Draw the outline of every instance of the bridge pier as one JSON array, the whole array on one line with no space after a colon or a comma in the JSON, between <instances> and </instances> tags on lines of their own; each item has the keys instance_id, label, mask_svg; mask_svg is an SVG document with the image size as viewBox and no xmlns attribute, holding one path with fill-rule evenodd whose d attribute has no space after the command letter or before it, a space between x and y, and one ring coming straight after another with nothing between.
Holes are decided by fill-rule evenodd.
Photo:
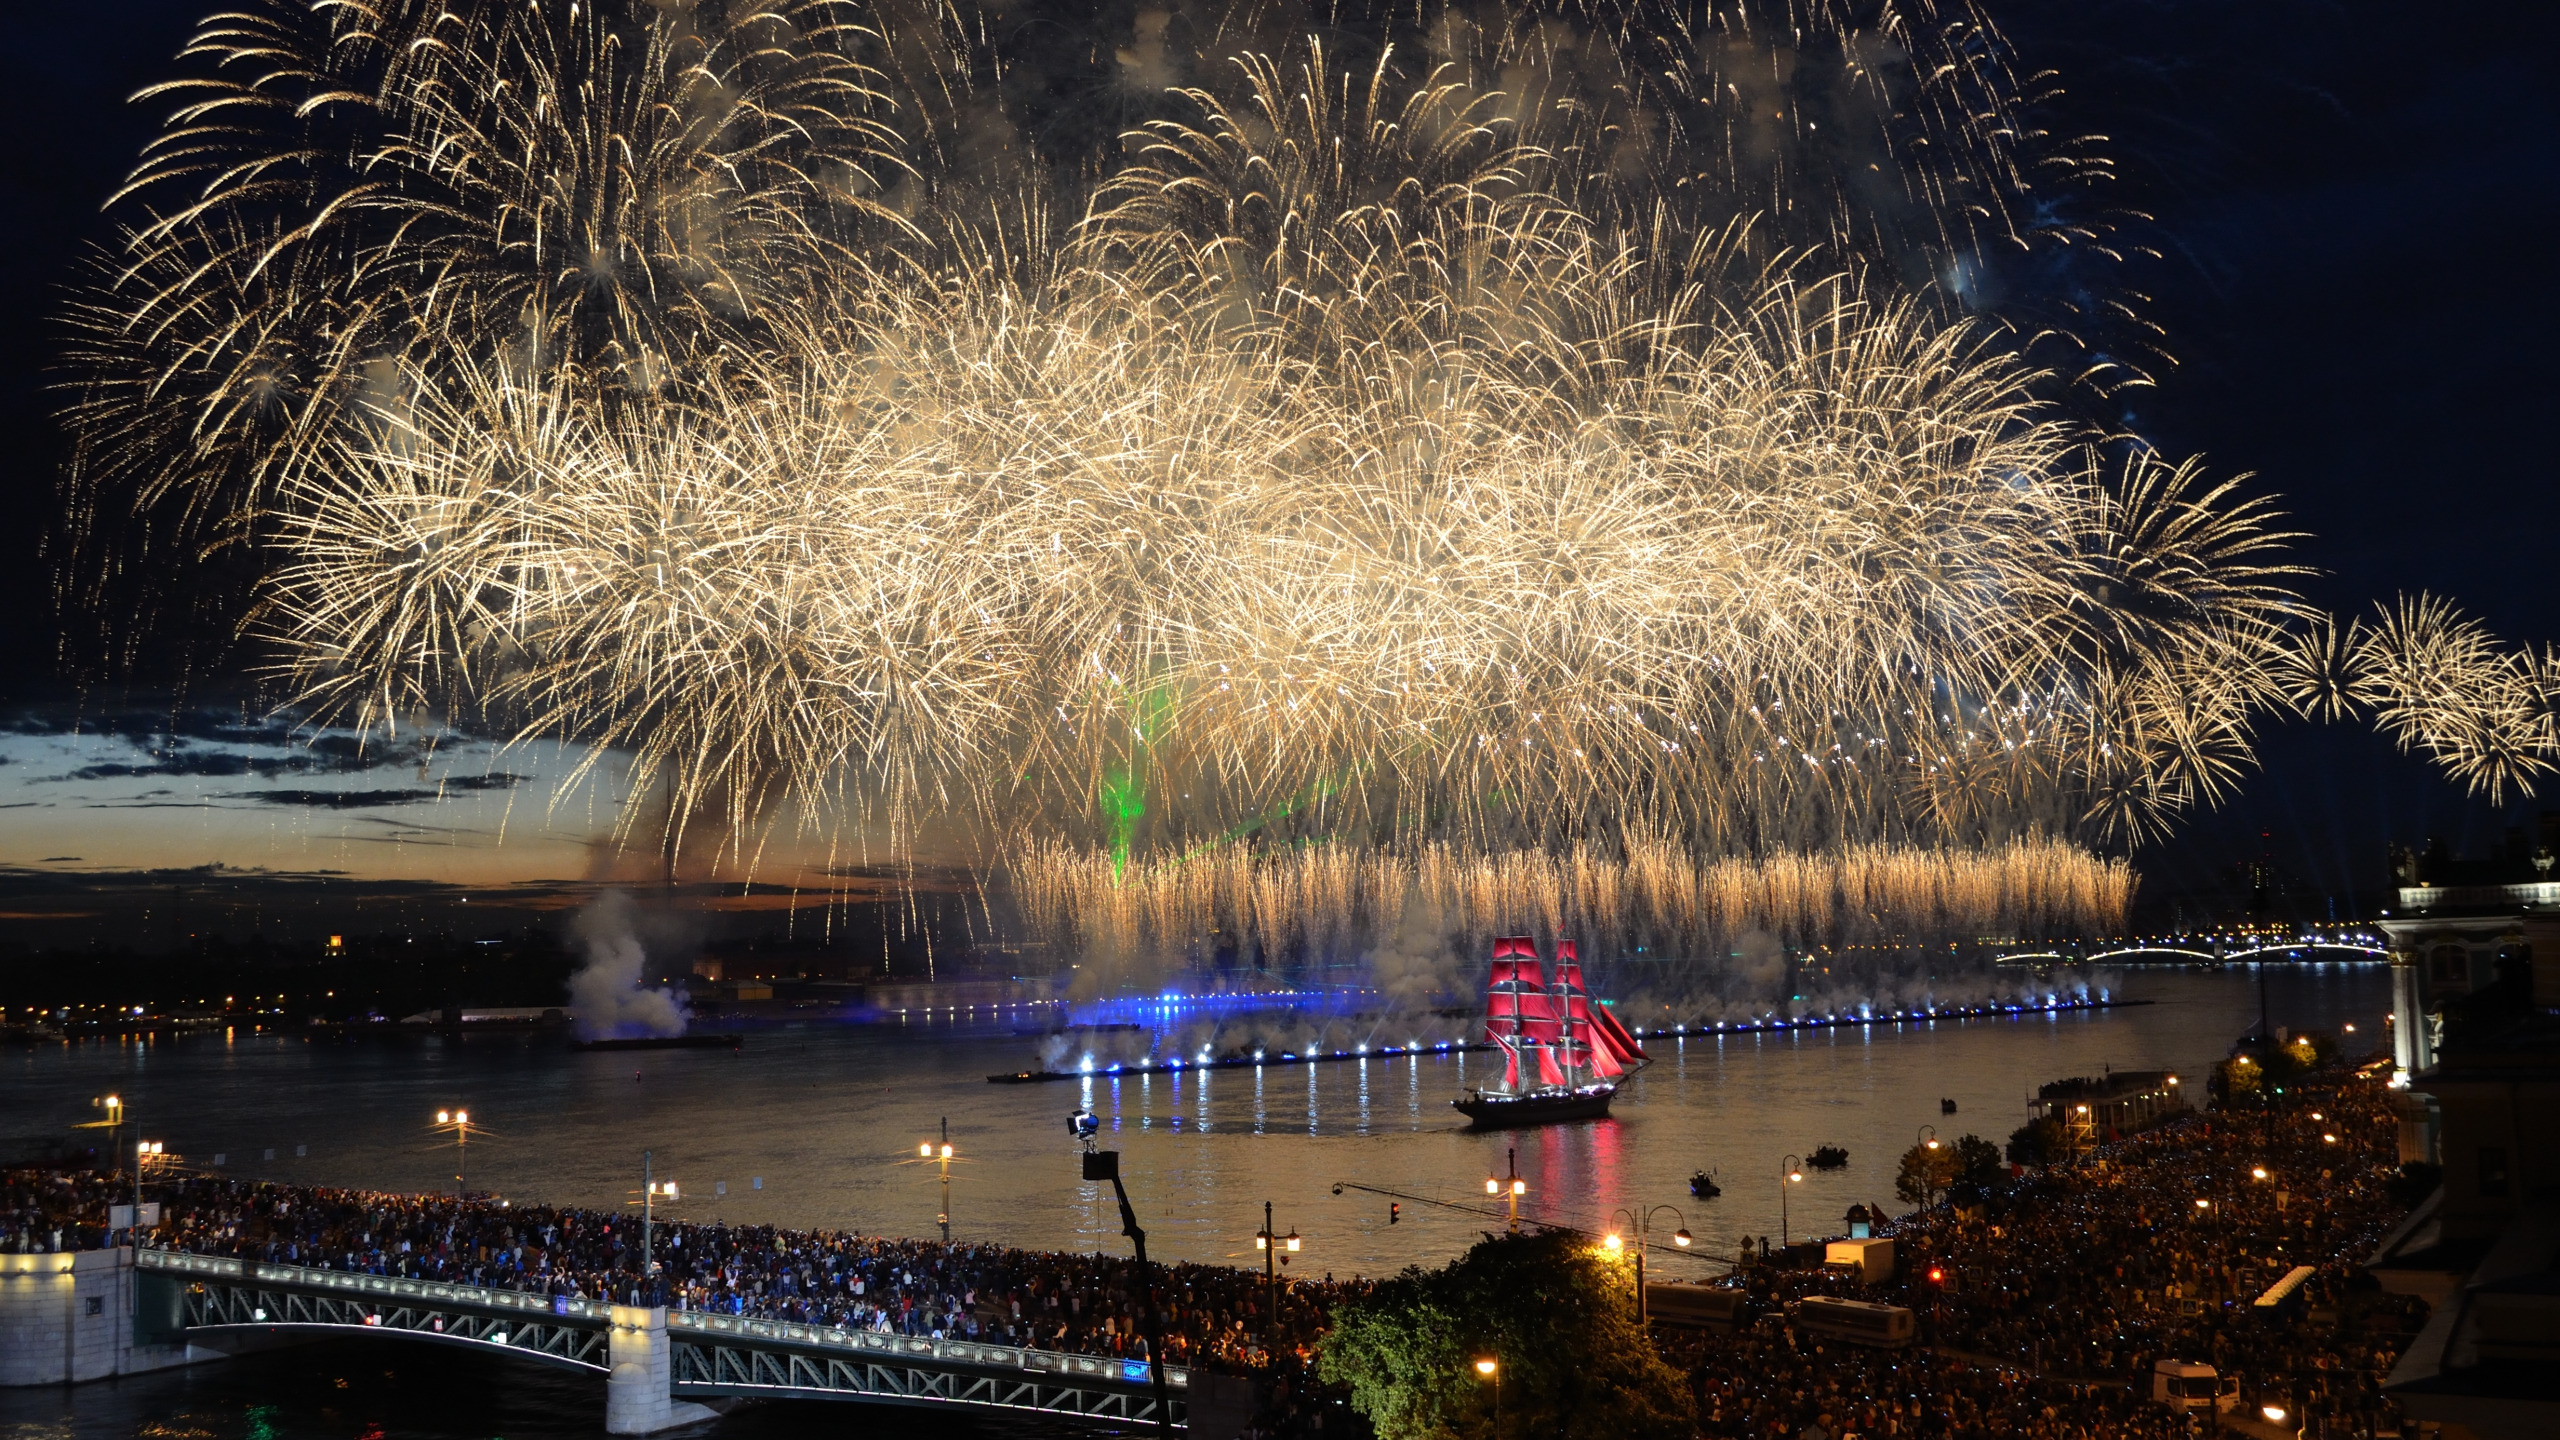
<instances>
[{"instance_id":1,"label":"bridge pier","mask_svg":"<svg viewBox=\"0 0 2560 1440\"><path fill-rule=\"evenodd\" d=\"M224 1357L223 1353L186 1343L171 1316L176 1289L137 1274L133 1250L121 1247L110 1250L0 1254L0 1387L66 1384L150 1371Z\"/></svg>"},{"instance_id":2,"label":"bridge pier","mask_svg":"<svg viewBox=\"0 0 2560 1440\"><path fill-rule=\"evenodd\" d=\"M609 1364L605 1430L614 1435L643 1435L716 1418L707 1406L672 1399L673 1355L666 1308L614 1305L610 1311L608 1336Z\"/></svg>"}]
</instances>

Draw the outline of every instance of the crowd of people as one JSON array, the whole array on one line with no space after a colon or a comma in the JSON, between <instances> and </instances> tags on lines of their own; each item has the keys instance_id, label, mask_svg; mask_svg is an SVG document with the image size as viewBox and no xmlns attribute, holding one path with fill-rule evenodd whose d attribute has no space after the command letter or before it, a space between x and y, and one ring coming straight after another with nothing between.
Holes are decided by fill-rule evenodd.
<instances>
[{"instance_id":1,"label":"crowd of people","mask_svg":"<svg viewBox=\"0 0 2560 1440\"><path fill-rule=\"evenodd\" d=\"M1146 1287L1132 1261L1107 1255L1024 1251L985 1245L662 1220L649 1227L654 1276L642 1264L643 1221L638 1215L458 1198L256 1183L194 1176L152 1180L146 1194L160 1209L144 1245L305 1266L939 1338L961 1338L1123 1358L1147 1358ZM1262 1275L1233 1267L1178 1264L1156 1270L1155 1293L1169 1362L1293 1377L1310 1364L1326 1308L1354 1285L1294 1279L1268 1288ZM88 1249L106 1243L110 1205L130 1199L132 1180L81 1172L23 1171L0 1176L0 1249Z\"/></svg>"},{"instance_id":2,"label":"crowd of people","mask_svg":"<svg viewBox=\"0 0 2560 1440\"><path fill-rule=\"evenodd\" d=\"M1709 1436L1791 1437L1819 1440L1896 1436L2020 1437L2024 1440L2185 1440L2193 1433L2186 1421L2131 1388L2120 1386L2056 1386L2014 1369L1948 1360L1923 1349L1876 1349L1822 1340L1775 1321L1719 1337L1666 1337L1667 1356L1690 1372L1702 1431Z\"/></svg>"},{"instance_id":3,"label":"crowd of people","mask_svg":"<svg viewBox=\"0 0 2560 1440\"><path fill-rule=\"evenodd\" d=\"M2383 1293L2356 1265L2407 1208L2395 1191L2397 1121L2379 1077L2338 1069L2294 1085L2276 1103L2181 1117L1957 1206L1943 1203L1880 1227L1899 1250L1896 1276L1876 1286L1809 1265L1755 1264L1736 1272L1758 1318L1733 1332L1660 1331L1666 1356L1689 1373L1705 1434L1816 1440L1917 1436L2009 1436L2064 1440L2189 1437L2206 1421L2152 1402L2150 1372L2157 1359L2200 1361L2243 1380L2246 1411L2275 1402L2324 1440L2397 1433L2380 1381L2424 1315L2420 1302ZM636 1214L174 1176L149 1185L160 1210L143 1243L219 1255L907 1334L961 1337L1132 1359L1149 1355L1143 1286L1132 1262L1111 1256L680 1221L655 1225L656 1275L645 1273ZM1321 1402L1311 1365L1330 1308L1361 1291L1359 1282L1290 1282L1269 1293L1260 1274L1225 1266L1170 1265L1155 1272L1168 1360L1262 1374L1292 1407ZM87 1249L108 1242L108 1205L130 1198L132 1180L86 1172L24 1171L0 1175L0 1249ZM1844 1344L1804 1329L1798 1307L1817 1293L1883 1301L1915 1310L1922 1343L1899 1351ZM2251 1302L2298 1266L2313 1272L2286 1307Z\"/></svg>"},{"instance_id":4,"label":"crowd of people","mask_svg":"<svg viewBox=\"0 0 2560 1440\"><path fill-rule=\"evenodd\" d=\"M1667 1336L1669 1354L1691 1373L1707 1434L1757 1437L2016 1436L2047 1440L2188 1436L2210 1421L2151 1402L2151 1367L2160 1359L2202 1362L2241 1380L2245 1416L2270 1403L2325 1440L2398 1433L2398 1422L2379 1385L2423 1314L2421 1301L2387 1294L2357 1266L2407 1209L2390 1185L2398 1170L2397 1122L2380 1079L2339 1069L2294 1086L2275 1103L2187 1116L2100 1148L2083 1162L2039 1172L1974 1206L1941 1205L1884 1226L1900 1253L1896 1277L1877 1286L1816 1268L1757 1267L1741 1272L1761 1319L1733 1333ZM1911 1307L1922 1344L1907 1351L1871 1349L1824 1339L1802 1328L1797 1306L1819 1293ZM2299 1266L2313 1272L2284 1306L2258 1307L2254 1301Z\"/></svg>"}]
</instances>

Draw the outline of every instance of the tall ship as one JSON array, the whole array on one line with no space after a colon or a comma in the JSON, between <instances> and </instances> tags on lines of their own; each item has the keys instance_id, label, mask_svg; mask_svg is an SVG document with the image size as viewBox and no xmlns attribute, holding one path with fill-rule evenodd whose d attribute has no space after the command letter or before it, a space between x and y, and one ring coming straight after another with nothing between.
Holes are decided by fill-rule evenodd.
<instances>
[{"instance_id":1,"label":"tall ship","mask_svg":"<svg viewBox=\"0 0 2560 1440\"><path fill-rule=\"evenodd\" d=\"M1495 940L1489 986L1485 1037L1504 1057L1500 1084L1479 1088L1451 1103L1478 1128L1502 1128L1606 1117L1621 1078L1649 1061L1639 1043L1607 1009L1593 1004L1583 984L1574 941L1558 940L1553 984L1547 982L1533 937L1515 936Z\"/></svg>"}]
</instances>

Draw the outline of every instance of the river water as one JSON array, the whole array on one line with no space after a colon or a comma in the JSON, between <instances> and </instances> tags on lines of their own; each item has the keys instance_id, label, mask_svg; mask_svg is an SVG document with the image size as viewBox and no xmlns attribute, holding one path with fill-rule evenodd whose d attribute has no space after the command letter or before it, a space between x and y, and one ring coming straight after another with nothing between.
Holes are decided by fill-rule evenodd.
<instances>
[{"instance_id":1,"label":"river water","mask_svg":"<svg viewBox=\"0 0 2560 1440\"><path fill-rule=\"evenodd\" d=\"M949 1121L953 1236L1048 1250L1122 1247L1110 1194L1083 1183L1065 1117L1081 1103L1099 1115L1159 1258L1254 1265L1265 1200L1281 1230L1301 1233L1300 1273L1378 1273L1451 1258L1492 1225L1483 1180L1515 1163L1529 1187L1521 1216L1601 1230L1624 1207L1673 1205L1656 1230L1684 1222L1717 1262L1746 1235L1837 1233L1851 1203L1892 1204L1896 1163L1922 1125L2004 1141L2040 1082L2104 1069L2166 1069L2196 1079L2258 1015L2255 972L2116 971L2098 982L2132 1004L2103 1010L1645 1042L1655 1061L1622 1090L1611 1121L1492 1135L1468 1134L1448 1104L1485 1057L1443 1054L1021 1085L988 1085L987 1074L1032 1067L1035 1043L997 1022L807 1025L750 1032L742 1050L575 1053L551 1037L309 1039L239 1032L157 1041L101 1041L0 1051L11 1130L45 1134L92 1117L91 1096L123 1095L142 1134L228 1175L402 1190L450 1188L458 1156L429 1127L438 1108L470 1110L469 1185L516 1198L608 1208L635 1200L646 1150L655 1178L679 1182L681 1217L927 1236L940 1208L940 1168L915 1156ZM97 1433L258 1440L324 1435L369 1440L359 1412L310 1389L309 1366L267 1360L50 1395L0 1394L0 1440ZM2389 984L2381 966L2330 965L2277 968L2266 985L2275 1023L2381 1043ZM542 1420L440 1398L372 1436L591 1433L600 1408L573 1377L506 1373ZM364 1378L475 1362L330 1349L352 1392L394 1394L408 1383ZM1783 1161L1827 1143L1849 1151L1847 1168L1782 1185ZM240 1391L270 1372L292 1392L267 1406ZM1723 1197L1694 1201L1686 1182L1700 1168L1716 1173ZM1366 1185L1411 1196L1391 1223L1388 1197L1337 1185ZM1673 1257L1665 1269L1723 1267Z\"/></svg>"}]
</instances>

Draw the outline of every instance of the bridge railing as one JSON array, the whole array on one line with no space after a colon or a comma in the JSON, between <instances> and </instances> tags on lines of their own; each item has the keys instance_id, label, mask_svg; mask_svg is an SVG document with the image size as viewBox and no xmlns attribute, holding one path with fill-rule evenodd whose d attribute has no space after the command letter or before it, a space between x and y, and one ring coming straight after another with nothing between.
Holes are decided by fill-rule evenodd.
<instances>
[{"instance_id":1,"label":"bridge railing","mask_svg":"<svg viewBox=\"0 0 2560 1440\"><path fill-rule=\"evenodd\" d=\"M1061 1378L1128 1384L1149 1384L1148 1362L955 1339L940 1339L697 1311L669 1310L667 1320L671 1337L692 1336L735 1344L809 1348L822 1353L890 1357L907 1362L1012 1369ZM475 1308L502 1314L543 1316L598 1330L608 1327L613 1302L217 1256L148 1248L135 1256L139 1268L212 1282L283 1287L348 1298ZM1187 1367L1166 1366L1168 1387L1188 1388Z\"/></svg>"},{"instance_id":2,"label":"bridge railing","mask_svg":"<svg viewBox=\"0 0 2560 1440\"><path fill-rule=\"evenodd\" d=\"M669 1311L670 1334L694 1334L737 1342L776 1341L844 1352L895 1357L910 1360L1019 1369L1057 1376L1148 1383L1148 1362L960 1340L931 1338L704 1312ZM1186 1387L1190 1378L1186 1367L1167 1366L1166 1379L1169 1387Z\"/></svg>"},{"instance_id":3,"label":"bridge railing","mask_svg":"<svg viewBox=\"0 0 2560 1440\"><path fill-rule=\"evenodd\" d=\"M608 1322L612 1303L360 1272L338 1271L284 1263L199 1255L184 1251L146 1249L135 1255L138 1268L204 1279L294 1287L318 1293L472 1306L506 1313L547 1315L603 1328Z\"/></svg>"}]
</instances>

